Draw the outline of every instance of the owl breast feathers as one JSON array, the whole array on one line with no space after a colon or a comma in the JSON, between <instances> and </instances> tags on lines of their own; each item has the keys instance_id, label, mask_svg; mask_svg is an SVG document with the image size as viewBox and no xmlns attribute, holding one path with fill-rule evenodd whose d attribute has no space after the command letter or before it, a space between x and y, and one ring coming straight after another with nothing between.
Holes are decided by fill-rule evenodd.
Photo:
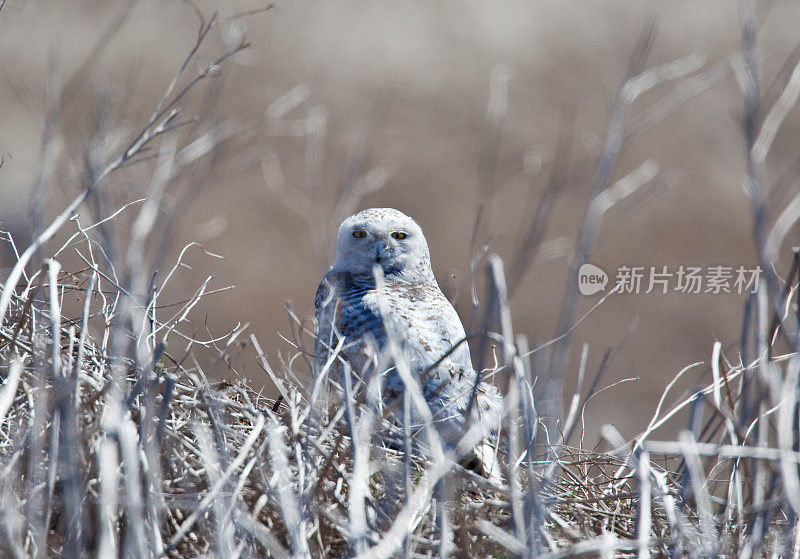
<instances>
[{"instance_id":1,"label":"owl breast feathers","mask_svg":"<svg viewBox=\"0 0 800 559\"><path fill-rule=\"evenodd\" d=\"M345 339L340 356L350 365L354 388L363 387L363 381L373 374L381 374L384 398L390 401L403 393L404 383L392 363L383 358L390 334L407 362L432 412L436 426L447 445L455 444L465 422L467 410L475 388L476 373L473 368L463 326L454 308L440 290L432 271L427 243L418 224L401 212L389 208L365 210L345 220L339 229L335 263L322 279L315 300L317 331L317 354L319 362L324 363L338 340L336 332ZM478 384L471 415L485 437L498 429L502 415L502 399L496 387L481 380ZM376 283L376 272L384 279Z\"/></svg>"}]
</instances>

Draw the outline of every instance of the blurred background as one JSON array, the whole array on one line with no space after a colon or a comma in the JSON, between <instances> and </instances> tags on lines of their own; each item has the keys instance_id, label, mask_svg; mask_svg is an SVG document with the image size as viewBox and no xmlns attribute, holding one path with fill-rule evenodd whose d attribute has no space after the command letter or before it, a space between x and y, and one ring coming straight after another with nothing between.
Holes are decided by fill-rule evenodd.
<instances>
[{"instance_id":1,"label":"blurred background","mask_svg":"<svg viewBox=\"0 0 800 559\"><path fill-rule=\"evenodd\" d=\"M188 177L180 190L164 192L165 203L178 209L167 245L162 270L170 267L184 245L194 240L223 261L192 248L165 298L186 299L211 274L211 288L236 287L207 297L191 316L196 331L220 334L246 321L271 360L291 355L291 323L285 308L287 300L299 317L312 315L317 283L329 264L338 220L351 211L376 206L396 207L419 221L429 241L435 273L467 324L472 312L469 271L476 214L484 207L477 240L476 293L483 298L483 255L497 252L510 269L556 166L560 174L541 249L518 283L511 302L515 331L526 335L532 347L554 338L569 279L570 257L582 225L613 106L645 28L655 26L646 68L682 59L684 73L643 93L627 111L625 144L609 183L613 184L646 164L649 179L605 213L589 261L607 272L612 287L619 266L756 267L750 202L744 188L746 152L742 126L744 102L735 70L741 35L737 3L731 0L679 1L407 1L277 2L269 8L264 2L92 1L61 3L6 1L0 10L0 228L10 232L20 248L29 245L37 220L46 222L80 191L87 148L106 129L99 151L111 153L142 127L196 40L202 21L219 14L189 75L244 36L251 46L225 64L211 86L187 98L183 118L195 115L225 123L228 139L207 170L202 187ZM610 421L628 438L637 434L653 413L664 386L687 364L709 360L714 340L722 342L725 358L737 363L745 296L723 294L613 294L574 330L565 375L567 397L576 381L582 344L588 344L587 375L591 378L609 348L613 354L599 388L633 378L593 397L586 414L589 436ZM758 52L765 103L772 103L781 93L798 58L800 3L779 1L759 3ZM771 223L797 193L800 111L794 109L780 128L765 166ZM148 191L153 163L145 160L104 185L108 214ZM40 185L48 78L62 89L52 180ZM213 376L240 374L259 386L265 379L248 341L229 360L233 372L214 369ZM800 233L796 227L787 235L779 272L784 275ZM706 364L693 369L683 388L709 378ZM601 299L599 294L580 298L580 317ZM12 250L2 245L0 270L12 266ZM84 208L87 224L104 209Z\"/></svg>"}]
</instances>

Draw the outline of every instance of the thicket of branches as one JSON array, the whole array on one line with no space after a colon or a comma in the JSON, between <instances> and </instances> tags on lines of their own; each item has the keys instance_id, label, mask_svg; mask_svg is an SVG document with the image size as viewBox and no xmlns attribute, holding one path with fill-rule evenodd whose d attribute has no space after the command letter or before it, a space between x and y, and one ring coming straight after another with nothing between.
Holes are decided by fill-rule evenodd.
<instances>
[{"instance_id":1,"label":"thicket of branches","mask_svg":"<svg viewBox=\"0 0 800 559\"><path fill-rule=\"evenodd\" d=\"M326 387L306 381L316 363L305 349L314 334L303 320L295 320L296 355L271 365L254 336L248 336L280 397L268 400L242 380L217 384L210 379L247 331L240 325L221 336L198 337L186 319L212 291L209 278L182 301L164 301L165 288L179 276L182 262L202 248L188 243L165 274L161 271L185 199L199 194L222 147L263 125L290 135L299 129L283 117L302 92L293 91L267 111L268 120L245 130L216 119L214 108L226 62L248 46L238 31L228 35L227 48L202 65L196 61L216 20L203 21L198 39L150 116L135 135L122 141L107 103L98 103L97 131L86 147L82 191L20 251L10 233L2 233L18 258L0 288L0 555L12 557L310 556L411 557L426 555L558 557L599 556L739 557L800 555L798 406L800 314L796 313L798 255L785 280L775 272L783 239L800 214L797 196L770 225L765 160L781 124L800 96L800 56L796 53L779 77L784 89L768 105L761 94L756 39L759 14L742 2L742 49L713 65L697 54L653 68L646 65L656 26L645 28L614 102L574 254L562 313L553 340L534 348L512 328L509 299L542 248L551 210L564 185L571 140L568 124L520 246L505 270L499 257L483 254L484 216L492 199L507 102L507 75L501 66L493 73L481 193L472 245L471 281L474 306L469 325L477 340L476 366L503 390L507 413L498 441L503 479L489 480L460 465L458 458L475 443L470 429L454 451L441 446L429 416L424 433L429 451L425 459L378 444L372 435L383 422L370 398L318 403ZM590 382L584 345L576 390L565 413L545 407L561 397L561 383L578 316L577 272L590 257L604 214L619 201L658 177L658 165L649 159L623 178L615 170L623 149L680 104L735 73L745 99L743 125L755 241L765 278L745 302L740 355L730 362L719 343L710 348L711 360L686 366L666 388L650 423L630 442L608 425L603 429L608 451L582 449L584 410L614 356L609 353ZM287 185L274 152L262 158L266 184L307 220L317 244L329 225L313 207L314 194ZM60 160L53 157L64 90L53 72L48 82L48 115L36 192L43 195ZM387 169L355 167L332 219L339 220L386 181ZM137 163L151 169L148 196L110 208L112 178ZM712 382L700 389L674 398L669 392L684 374L707 367ZM299 127L308 138L309 177L321 176L320 126ZM677 85L633 120L627 111L645 91L670 81ZM654 440L661 426L688 410L689 425L674 442ZM405 404L426 418L427 404L410 381ZM183 115L188 94L208 85L196 116ZM474 279L485 269L488 291L479 296ZM342 347L338 344L323 367L331 367ZM306 124L319 124L319 113L311 111ZM131 227L112 227L130 215ZM65 270L65 258L83 263Z\"/></svg>"}]
</instances>

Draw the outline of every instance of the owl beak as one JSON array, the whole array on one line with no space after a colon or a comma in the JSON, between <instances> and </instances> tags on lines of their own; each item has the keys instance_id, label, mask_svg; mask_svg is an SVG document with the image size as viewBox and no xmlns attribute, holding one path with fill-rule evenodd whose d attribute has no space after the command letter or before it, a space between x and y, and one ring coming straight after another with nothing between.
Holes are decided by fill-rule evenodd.
<instances>
[{"instance_id":1,"label":"owl beak","mask_svg":"<svg viewBox=\"0 0 800 559\"><path fill-rule=\"evenodd\" d=\"M375 258L376 262L380 264L384 260L386 260L388 256L388 247L383 241L379 240L374 243L375 253Z\"/></svg>"}]
</instances>

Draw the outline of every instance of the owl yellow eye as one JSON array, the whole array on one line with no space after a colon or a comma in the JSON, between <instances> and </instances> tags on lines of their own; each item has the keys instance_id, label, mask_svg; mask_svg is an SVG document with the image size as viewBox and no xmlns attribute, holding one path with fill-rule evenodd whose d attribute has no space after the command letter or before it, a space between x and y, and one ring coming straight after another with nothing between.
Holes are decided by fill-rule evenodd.
<instances>
[{"instance_id":1,"label":"owl yellow eye","mask_svg":"<svg viewBox=\"0 0 800 559\"><path fill-rule=\"evenodd\" d=\"M359 230L355 230L357 231L353 231L352 235L356 238L363 238L367 235L365 231Z\"/></svg>"},{"instance_id":2,"label":"owl yellow eye","mask_svg":"<svg viewBox=\"0 0 800 559\"><path fill-rule=\"evenodd\" d=\"M407 234L403 232L393 232L392 234L391 232L391 237L397 239L403 239L407 237Z\"/></svg>"}]
</instances>

